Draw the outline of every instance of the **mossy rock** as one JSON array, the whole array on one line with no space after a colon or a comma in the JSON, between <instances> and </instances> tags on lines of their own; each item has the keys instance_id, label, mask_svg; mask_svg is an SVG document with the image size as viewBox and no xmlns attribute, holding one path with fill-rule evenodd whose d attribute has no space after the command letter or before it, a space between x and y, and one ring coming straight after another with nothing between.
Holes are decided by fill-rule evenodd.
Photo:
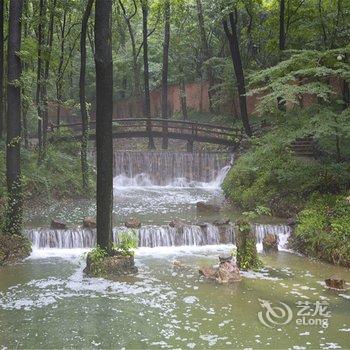
<instances>
[{"instance_id":1,"label":"mossy rock","mask_svg":"<svg viewBox=\"0 0 350 350\"><path fill-rule=\"evenodd\" d=\"M0 234L0 266L20 261L29 256L32 250L31 247L31 242L27 238L20 235L12 235Z\"/></svg>"},{"instance_id":2,"label":"mossy rock","mask_svg":"<svg viewBox=\"0 0 350 350\"><path fill-rule=\"evenodd\" d=\"M97 277L116 277L126 275L134 274L138 272L138 270L134 262L134 255L122 255L118 254L111 256L104 256L97 259L95 258L89 253L87 256L87 265L84 271L88 276Z\"/></svg>"}]
</instances>

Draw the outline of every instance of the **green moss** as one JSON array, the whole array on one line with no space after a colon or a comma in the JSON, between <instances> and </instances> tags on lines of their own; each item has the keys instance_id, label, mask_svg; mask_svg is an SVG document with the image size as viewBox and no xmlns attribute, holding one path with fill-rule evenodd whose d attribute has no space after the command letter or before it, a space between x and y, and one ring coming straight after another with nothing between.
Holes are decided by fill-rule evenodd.
<instances>
[{"instance_id":1,"label":"green moss","mask_svg":"<svg viewBox=\"0 0 350 350\"><path fill-rule=\"evenodd\" d=\"M315 257L331 263L338 264L350 267L350 205L343 196L326 195L322 196L316 195L311 198L304 209L298 216L298 224L294 233L292 243L293 248L309 256Z\"/></svg>"},{"instance_id":2,"label":"green moss","mask_svg":"<svg viewBox=\"0 0 350 350\"><path fill-rule=\"evenodd\" d=\"M258 256L256 245L256 235L252 232L250 223L245 220L236 220L236 244L237 248L236 259L238 267L244 270L257 270L263 267L263 265Z\"/></svg>"}]
</instances>

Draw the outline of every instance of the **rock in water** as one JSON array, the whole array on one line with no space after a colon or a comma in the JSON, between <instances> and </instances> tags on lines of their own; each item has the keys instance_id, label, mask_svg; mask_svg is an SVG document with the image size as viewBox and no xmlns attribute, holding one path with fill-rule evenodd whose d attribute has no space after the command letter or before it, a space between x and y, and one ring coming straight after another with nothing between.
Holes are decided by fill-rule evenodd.
<instances>
[{"instance_id":1,"label":"rock in water","mask_svg":"<svg viewBox=\"0 0 350 350\"><path fill-rule=\"evenodd\" d=\"M179 229L184 227L185 226L185 222L181 220L177 219L173 219L175 220L172 220L169 224L170 227Z\"/></svg>"},{"instance_id":2,"label":"rock in water","mask_svg":"<svg viewBox=\"0 0 350 350\"><path fill-rule=\"evenodd\" d=\"M214 280L221 284L226 284L241 281L240 271L236 264L232 260L232 256L227 256L223 257L219 257L220 263L218 268L208 266L200 267L199 271L200 275L202 275L206 278Z\"/></svg>"},{"instance_id":3,"label":"rock in water","mask_svg":"<svg viewBox=\"0 0 350 350\"><path fill-rule=\"evenodd\" d=\"M233 256L231 255L220 255L219 258L220 263L231 262L233 258Z\"/></svg>"},{"instance_id":4,"label":"rock in water","mask_svg":"<svg viewBox=\"0 0 350 350\"><path fill-rule=\"evenodd\" d=\"M67 227L66 223L62 221L54 219L51 220L51 226L50 224L51 229L55 229L62 230L66 229Z\"/></svg>"},{"instance_id":5,"label":"rock in water","mask_svg":"<svg viewBox=\"0 0 350 350\"><path fill-rule=\"evenodd\" d=\"M137 218L132 217L128 218L125 222L125 226L128 228L135 229L137 229L141 227L141 221Z\"/></svg>"},{"instance_id":6,"label":"rock in water","mask_svg":"<svg viewBox=\"0 0 350 350\"><path fill-rule=\"evenodd\" d=\"M274 234L267 234L263 239L262 243L264 252L267 253L273 252L277 252L278 250L278 237Z\"/></svg>"},{"instance_id":7,"label":"rock in water","mask_svg":"<svg viewBox=\"0 0 350 350\"><path fill-rule=\"evenodd\" d=\"M218 212L220 211L220 206L217 206L219 205L203 202L197 202L196 206L198 213Z\"/></svg>"},{"instance_id":8,"label":"rock in water","mask_svg":"<svg viewBox=\"0 0 350 350\"><path fill-rule=\"evenodd\" d=\"M344 290L345 288L345 280L344 280L339 277L340 276L334 275L325 280L326 286L333 289Z\"/></svg>"},{"instance_id":9,"label":"rock in water","mask_svg":"<svg viewBox=\"0 0 350 350\"><path fill-rule=\"evenodd\" d=\"M91 229L95 229L97 227L96 223L96 219L92 217L87 217L83 219L83 227L86 228Z\"/></svg>"},{"instance_id":10,"label":"rock in water","mask_svg":"<svg viewBox=\"0 0 350 350\"><path fill-rule=\"evenodd\" d=\"M215 279L216 277L217 269L214 268L209 266L204 266L199 268L199 274L207 278L211 279Z\"/></svg>"},{"instance_id":11,"label":"rock in water","mask_svg":"<svg viewBox=\"0 0 350 350\"><path fill-rule=\"evenodd\" d=\"M221 263L220 263L216 276L216 281L221 284L232 283L236 282L241 281L240 271L239 270L237 266L232 261L228 261Z\"/></svg>"},{"instance_id":12,"label":"rock in water","mask_svg":"<svg viewBox=\"0 0 350 350\"><path fill-rule=\"evenodd\" d=\"M124 275L134 274L138 272L138 270L134 263L134 256L130 255L125 256L121 255L109 256L103 258L97 261L92 260L90 255L88 253L87 260L87 265L83 272L88 275L98 277L112 277Z\"/></svg>"}]
</instances>

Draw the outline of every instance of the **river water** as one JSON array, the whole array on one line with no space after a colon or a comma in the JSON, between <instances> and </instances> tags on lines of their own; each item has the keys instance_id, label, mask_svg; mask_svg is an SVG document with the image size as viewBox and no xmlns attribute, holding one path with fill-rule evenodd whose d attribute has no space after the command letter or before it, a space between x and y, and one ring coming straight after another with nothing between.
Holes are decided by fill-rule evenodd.
<instances>
[{"instance_id":1,"label":"river water","mask_svg":"<svg viewBox=\"0 0 350 350\"><path fill-rule=\"evenodd\" d=\"M33 243L33 253L24 263L0 269L0 348L185 348L194 349L213 348L217 349L248 348L333 349L350 347L350 291L335 292L325 288L323 280L336 272L350 282L350 270L310 260L288 251L286 243L292 229L278 221L253 224L260 251L262 237L267 233L276 233L279 237L280 251L276 254L261 256L266 268L256 273L244 272L242 282L228 286L218 285L202 279L198 274L199 266L216 264L220 253L229 253L233 248L235 234L233 226L218 227L212 223L219 215L197 216L195 202L200 201L222 202L220 184L231 160L230 156L215 154L189 154L122 152L115 152L115 201L114 206L115 222L114 237L122 231L125 218L132 215L141 219L143 225L139 232L139 246L135 259L139 271L138 275L111 281L83 276L84 255L95 242L96 236L94 230L84 230L79 226L84 215L94 215L95 209L93 202L87 200L53 203L45 208L35 207L28 211L26 233ZM49 223L52 216L64 220L69 224L68 230L50 230ZM178 217L187 223L182 231L169 227L168 222ZM228 210L221 215L234 219L236 214ZM173 265L174 260L181 262L180 268ZM262 303L266 306L271 301L271 308L263 308Z\"/></svg>"}]
</instances>

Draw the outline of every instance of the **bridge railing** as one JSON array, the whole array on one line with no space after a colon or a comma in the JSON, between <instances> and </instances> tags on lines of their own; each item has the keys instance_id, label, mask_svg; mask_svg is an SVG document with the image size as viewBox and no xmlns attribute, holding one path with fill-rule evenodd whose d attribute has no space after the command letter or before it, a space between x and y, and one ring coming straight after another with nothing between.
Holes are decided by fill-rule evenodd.
<instances>
[{"instance_id":1,"label":"bridge railing","mask_svg":"<svg viewBox=\"0 0 350 350\"><path fill-rule=\"evenodd\" d=\"M161 133L165 136L168 134L181 134L185 136L188 135L190 139L191 137L200 135L220 139L231 139L241 134L241 130L239 128L235 128L213 124L207 123L200 123L196 121L176 120L172 119L148 118L129 118L125 119L113 119L113 130L119 133L126 134L141 131L145 131L155 133ZM82 123L66 123L58 125L51 124L51 130L54 131L63 128L69 128L77 132L81 131ZM89 125L92 132L96 126L96 121L90 121Z\"/></svg>"}]
</instances>

